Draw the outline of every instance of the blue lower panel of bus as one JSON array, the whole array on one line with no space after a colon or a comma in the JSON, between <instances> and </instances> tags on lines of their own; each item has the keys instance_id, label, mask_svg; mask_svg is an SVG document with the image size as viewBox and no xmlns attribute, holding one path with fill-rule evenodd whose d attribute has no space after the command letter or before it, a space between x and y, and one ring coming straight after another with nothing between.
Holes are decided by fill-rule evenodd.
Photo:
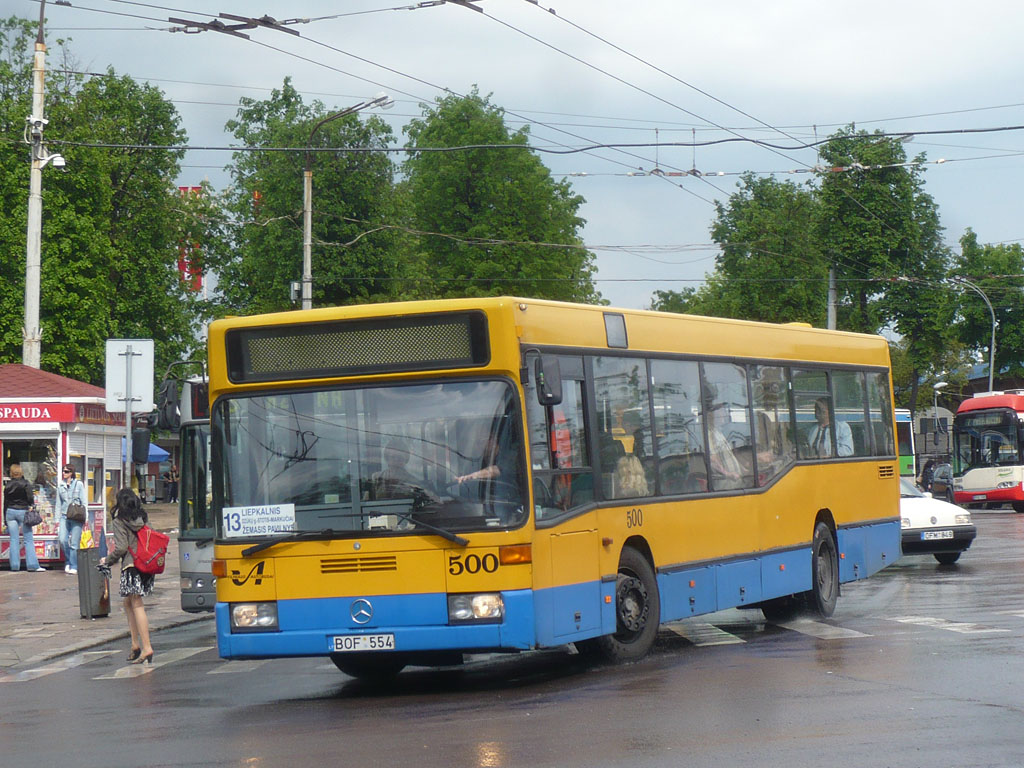
<instances>
[{"instance_id":1,"label":"blue lower panel of bus","mask_svg":"<svg viewBox=\"0 0 1024 768\"><path fill-rule=\"evenodd\" d=\"M901 533L899 520L885 523L840 529L837 534L841 557L839 565L840 581L845 582L865 578L898 560L901 555Z\"/></svg>"},{"instance_id":2,"label":"blue lower panel of bus","mask_svg":"<svg viewBox=\"0 0 1024 768\"><path fill-rule=\"evenodd\" d=\"M535 645L534 606L531 590L503 591L506 616L501 624L447 624L447 594L365 596L372 604L372 618L365 624L356 626L351 619L354 597L283 600L277 602L280 631L230 633L229 604L218 603L216 609L218 649L222 658L249 658L303 656L323 656L333 651L333 637L338 636L394 634L395 651L528 649Z\"/></svg>"}]
</instances>

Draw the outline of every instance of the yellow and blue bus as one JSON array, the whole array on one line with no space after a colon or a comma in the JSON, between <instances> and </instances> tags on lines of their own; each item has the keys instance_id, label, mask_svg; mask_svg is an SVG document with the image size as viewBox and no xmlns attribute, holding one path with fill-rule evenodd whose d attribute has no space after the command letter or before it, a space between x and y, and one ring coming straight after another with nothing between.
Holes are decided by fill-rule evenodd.
<instances>
[{"instance_id":1,"label":"yellow and blue bus","mask_svg":"<svg viewBox=\"0 0 1024 768\"><path fill-rule=\"evenodd\" d=\"M218 320L209 329L211 436L218 649L224 659L327 656L344 672L361 677L389 676L409 665L457 664L469 652L512 652L573 643L617 660L640 658L651 649L660 623L734 607L758 607L771 619L805 608L831 616L842 583L864 578L900 558L899 489L888 346L881 337L780 325L504 297L341 307Z\"/></svg>"}]
</instances>

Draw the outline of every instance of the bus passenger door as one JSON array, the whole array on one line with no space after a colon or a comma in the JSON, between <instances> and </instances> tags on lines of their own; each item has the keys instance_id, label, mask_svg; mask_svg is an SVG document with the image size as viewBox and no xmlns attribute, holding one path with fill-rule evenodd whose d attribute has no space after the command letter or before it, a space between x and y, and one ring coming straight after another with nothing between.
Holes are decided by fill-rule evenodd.
<instances>
[{"instance_id":1,"label":"bus passenger door","mask_svg":"<svg viewBox=\"0 0 1024 768\"><path fill-rule=\"evenodd\" d=\"M598 559L599 539L596 528L553 533L550 538L550 559L551 587L546 590L545 602L549 603L551 638L539 638L542 644L558 644L592 636L600 628L601 610L601 588ZM538 615L538 633L542 631L544 624L543 617Z\"/></svg>"}]
</instances>

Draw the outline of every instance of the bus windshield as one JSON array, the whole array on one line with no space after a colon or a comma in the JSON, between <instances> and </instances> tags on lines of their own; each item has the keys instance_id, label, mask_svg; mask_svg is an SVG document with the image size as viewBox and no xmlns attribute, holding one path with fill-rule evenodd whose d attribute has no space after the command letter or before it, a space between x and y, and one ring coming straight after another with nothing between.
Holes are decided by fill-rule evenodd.
<instances>
[{"instance_id":1,"label":"bus windshield","mask_svg":"<svg viewBox=\"0 0 1024 768\"><path fill-rule=\"evenodd\" d=\"M1015 414L992 411L981 411L972 413L961 414L956 417L954 425L954 473L959 476L971 469L1004 465L1013 465L1021 463L1018 436L1017 423Z\"/></svg>"},{"instance_id":2,"label":"bus windshield","mask_svg":"<svg viewBox=\"0 0 1024 768\"><path fill-rule=\"evenodd\" d=\"M294 525L265 533L329 531L329 535L381 535L428 532L431 527L463 531L518 526L526 516L522 429L514 387L506 380L467 381L461 380L425 384L262 394L219 400L213 415L213 451L222 471L215 473L215 505L219 511L285 505L294 512ZM223 514L217 514L218 526L223 526Z\"/></svg>"}]
</instances>

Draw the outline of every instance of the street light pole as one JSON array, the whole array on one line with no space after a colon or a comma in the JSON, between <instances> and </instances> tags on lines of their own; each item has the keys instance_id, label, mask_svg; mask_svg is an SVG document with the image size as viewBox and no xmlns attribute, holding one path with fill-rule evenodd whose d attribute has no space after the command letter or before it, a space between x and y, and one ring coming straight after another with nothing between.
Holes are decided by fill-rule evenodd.
<instances>
[{"instance_id":1,"label":"street light pole","mask_svg":"<svg viewBox=\"0 0 1024 768\"><path fill-rule=\"evenodd\" d=\"M957 277L953 279L967 286L980 295L991 313L992 324L990 348L990 358L988 384L988 391L993 391L993 383L995 352L995 338L997 322L993 308L986 294L976 285L962 277Z\"/></svg>"},{"instance_id":2,"label":"street light pole","mask_svg":"<svg viewBox=\"0 0 1024 768\"><path fill-rule=\"evenodd\" d=\"M42 130L46 123L44 116L44 74L46 47L43 31L45 8L45 0L41 1L37 38L35 44L32 73L33 91L33 107L26 131L26 137L31 143L30 189L28 198L25 291L24 297L25 311L23 331L23 364L39 370L41 363L40 297L41 265L42 169L43 165Z\"/></svg>"},{"instance_id":3,"label":"street light pole","mask_svg":"<svg viewBox=\"0 0 1024 768\"><path fill-rule=\"evenodd\" d=\"M317 122L310 132L305 155L305 166L303 174L303 269L301 289L301 306L304 310L312 308L312 266L311 262L312 218L312 154L310 150L314 134L325 124L345 116L365 109L379 106L384 109L390 109L395 103L387 94L382 92L376 95L373 99L354 105L324 118Z\"/></svg>"},{"instance_id":4,"label":"street light pole","mask_svg":"<svg viewBox=\"0 0 1024 768\"><path fill-rule=\"evenodd\" d=\"M938 391L947 386L949 382L941 381L935 383L933 386L933 415L934 419L933 426L933 448L937 453L937 448L938 440L937 436L939 431L938 426L937 396Z\"/></svg>"}]
</instances>

